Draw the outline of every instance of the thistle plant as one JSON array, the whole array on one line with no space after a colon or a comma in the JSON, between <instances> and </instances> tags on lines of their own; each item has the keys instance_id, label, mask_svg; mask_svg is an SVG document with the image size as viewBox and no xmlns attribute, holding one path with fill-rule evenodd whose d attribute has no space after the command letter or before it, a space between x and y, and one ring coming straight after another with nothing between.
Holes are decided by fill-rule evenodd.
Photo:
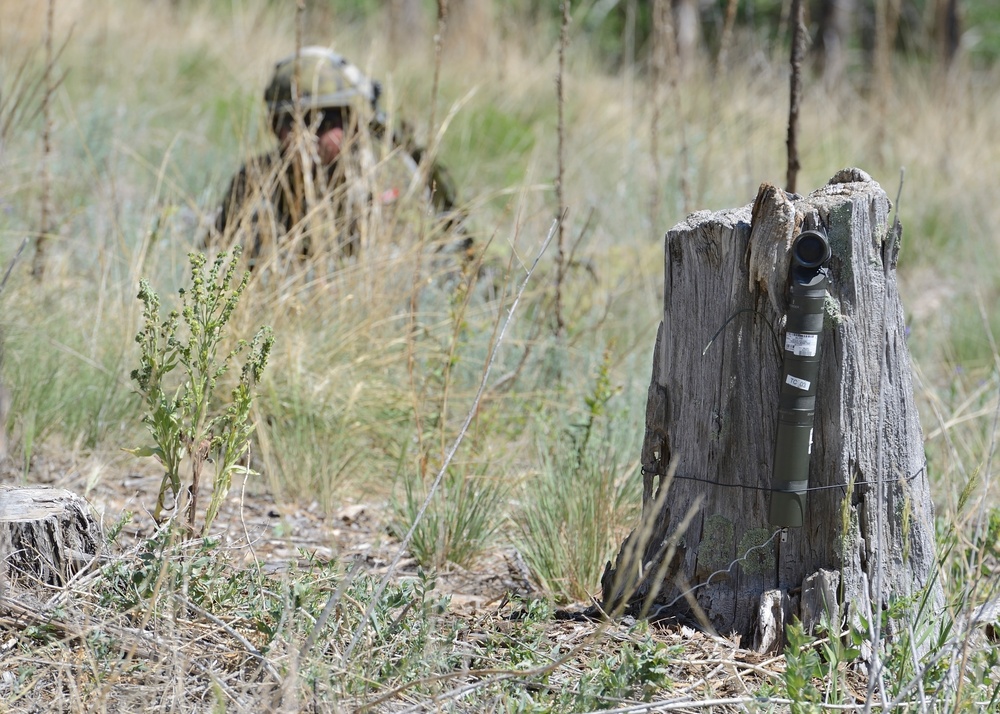
<instances>
[{"instance_id":1,"label":"thistle plant","mask_svg":"<svg viewBox=\"0 0 1000 714\"><path fill-rule=\"evenodd\" d=\"M147 408L143 419L154 444L127 451L141 457L155 457L164 468L153 516L158 524L166 520L165 510L176 512L182 489L182 466L185 457L189 457L190 478L187 491L187 531L194 534L199 485L206 462L215 466L212 494L201 531L206 535L229 489L234 473L251 473L241 461L248 452L254 427L250 417L255 387L266 365L273 342L273 331L267 326L260 327L250 341L238 340L232 349L220 357L228 324L249 280L248 271L234 284L240 248L236 247L227 266L227 254L223 251L206 270L207 258L199 253L188 254L191 266L191 290L180 289L181 309L172 311L161 322L160 301L146 279L141 280L138 298L143 304L143 329L135 336L141 352L139 368L130 373ZM216 396L218 381L242 355L243 363L237 385L232 389L228 403L220 403ZM167 509L168 491L171 507Z\"/></svg>"}]
</instances>

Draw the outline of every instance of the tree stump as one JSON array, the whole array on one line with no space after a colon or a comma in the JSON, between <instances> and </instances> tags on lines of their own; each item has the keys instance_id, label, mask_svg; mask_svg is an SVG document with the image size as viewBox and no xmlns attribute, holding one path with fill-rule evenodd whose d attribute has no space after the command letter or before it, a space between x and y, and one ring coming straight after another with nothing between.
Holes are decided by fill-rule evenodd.
<instances>
[{"instance_id":1,"label":"tree stump","mask_svg":"<svg viewBox=\"0 0 1000 714\"><path fill-rule=\"evenodd\" d=\"M83 568L92 563L102 547L103 539L100 526L92 514L89 505L82 497L63 489L29 487L25 488L0 487L0 585L7 579L23 583L37 580L50 585L62 585Z\"/></svg>"},{"instance_id":2,"label":"tree stump","mask_svg":"<svg viewBox=\"0 0 1000 714\"><path fill-rule=\"evenodd\" d=\"M934 588L925 604L940 606L941 594L931 577L935 561L933 513L895 271L901 233L888 223L890 202L879 184L860 169L846 169L804 199L764 183L752 205L716 213L698 212L666 233L664 311L655 346L643 449L643 520L623 544L614 565L608 563L602 582L605 611L695 617L723 634L734 633L775 650L775 618L798 614L804 585L809 585L808 608L832 610L849 622L870 621L877 602L884 608L904 597L913 609L923 588ZM768 523L782 365L791 242L804 229L825 228L831 249L807 493L803 527L781 529ZM817 577L825 584L815 598Z\"/></svg>"}]
</instances>

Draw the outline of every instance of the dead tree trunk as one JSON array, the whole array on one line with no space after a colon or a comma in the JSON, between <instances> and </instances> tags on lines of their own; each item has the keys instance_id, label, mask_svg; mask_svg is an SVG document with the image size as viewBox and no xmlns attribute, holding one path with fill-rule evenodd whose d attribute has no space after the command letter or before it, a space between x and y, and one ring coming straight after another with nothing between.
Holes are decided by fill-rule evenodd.
<instances>
[{"instance_id":1,"label":"dead tree trunk","mask_svg":"<svg viewBox=\"0 0 1000 714\"><path fill-rule=\"evenodd\" d=\"M823 0L820 16L819 41L815 47L822 70L824 86L829 90L833 90L842 80L846 69L848 49L855 12L855 0Z\"/></svg>"},{"instance_id":2,"label":"dead tree trunk","mask_svg":"<svg viewBox=\"0 0 1000 714\"><path fill-rule=\"evenodd\" d=\"M400 61L404 61L411 56L415 49L425 44L428 36L428 19L425 14L424 9L420 0L388 0L387 7L388 37L388 48L391 61L394 66Z\"/></svg>"},{"instance_id":3,"label":"dead tree trunk","mask_svg":"<svg viewBox=\"0 0 1000 714\"><path fill-rule=\"evenodd\" d=\"M953 62L961 45L961 16L959 0L935 0L935 18L934 31L940 55L946 66L950 66Z\"/></svg>"},{"instance_id":4,"label":"dead tree trunk","mask_svg":"<svg viewBox=\"0 0 1000 714\"><path fill-rule=\"evenodd\" d=\"M490 0L449 0L445 47L458 60L465 59L480 62L486 62L490 56L494 39L494 3Z\"/></svg>"},{"instance_id":5,"label":"dead tree trunk","mask_svg":"<svg viewBox=\"0 0 1000 714\"><path fill-rule=\"evenodd\" d=\"M876 609L931 588L930 607L940 605L939 589L930 584L935 557L933 516L895 271L900 235L889 223L889 201L879 185L859 169L846 169L804 199L764 183L753 205L717 213L697 212L666 234L664 315L655 348L642 455L644 474L644 520L624 543L614 565L608 564L602 583L606 611L695 617L723 634L738 633L747 644L756 633L760 647L773 647L788 615L801 613L814 624L823 611L855 623ZM826 229L832 251L822 334L817 398L803 527L782 530L768 522L783 349L790 242L804 229Z\"/></svg>"},{"instance_id":6,"label":"dead tree trunk","mask_svg":"<svg viewBox=\"0 0 1000 714\"><path fill-rule=\"evenodd\" d=\"M83 498L67 490L48 488L5 488L0 488L0 594L7 579L29 584L35 581L57 586L66 582L76 573L93 562L102 545L101 529L91 512L89 505Z\"/></svg>"},{"instance_id":7,"label":"dead tree trunk","mask_svg":"<svg viewBox=\"0 0 1000 714\"><path fill-rule=\"evenodd\" d=\"M701 26L697 0L673 0L673 8L676 36L677 61L680 67L680 72L686 74L692 71L700 44Z\"/></svg>"}]
</instances>

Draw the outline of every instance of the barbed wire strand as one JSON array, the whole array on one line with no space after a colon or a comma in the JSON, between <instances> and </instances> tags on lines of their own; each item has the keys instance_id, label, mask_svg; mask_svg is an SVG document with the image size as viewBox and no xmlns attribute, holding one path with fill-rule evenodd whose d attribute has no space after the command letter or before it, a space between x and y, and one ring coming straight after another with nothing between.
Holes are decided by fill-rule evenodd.
<instances>
[{"instance_id":1,"label":"barbed wire strand","mask_svg":"<svg viewBox=\"0 0 1000 714\"><path fill-rule=\"evenodd\" d=\"M699 589L708 586L715 576L727 573L738 563L746 561L753 552L764 548L772 544L777 536L785 530L780 528L775 530L767 541L750 547L743 555L735 559L724 569L717 570L710 574L706 580L688 589L681 593L668 603L656 607L648 616L649 619L654 619L662 612L672 607L679 601L698 590Z\"/></svg>"}]
</instances>

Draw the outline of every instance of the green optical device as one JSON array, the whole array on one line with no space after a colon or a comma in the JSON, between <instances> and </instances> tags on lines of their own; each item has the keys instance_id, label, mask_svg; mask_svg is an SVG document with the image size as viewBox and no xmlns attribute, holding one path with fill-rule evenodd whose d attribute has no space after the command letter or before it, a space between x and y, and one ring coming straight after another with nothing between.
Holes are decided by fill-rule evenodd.
<instances>
[{"instance_id":1,"label":"green optical device","mask_svg":"<svg viewBox=\"0 0 1000 714\"><path fill-rule=\"evenodd\" d=\"M824 229L805 230L795 238L791 250L790 289L783 359L769 516L770 524L781 527L799 527L803 525L808 485L821 346L828 278L825 266L831 255L828 239Z\"/></svg>"}]
</instances>

